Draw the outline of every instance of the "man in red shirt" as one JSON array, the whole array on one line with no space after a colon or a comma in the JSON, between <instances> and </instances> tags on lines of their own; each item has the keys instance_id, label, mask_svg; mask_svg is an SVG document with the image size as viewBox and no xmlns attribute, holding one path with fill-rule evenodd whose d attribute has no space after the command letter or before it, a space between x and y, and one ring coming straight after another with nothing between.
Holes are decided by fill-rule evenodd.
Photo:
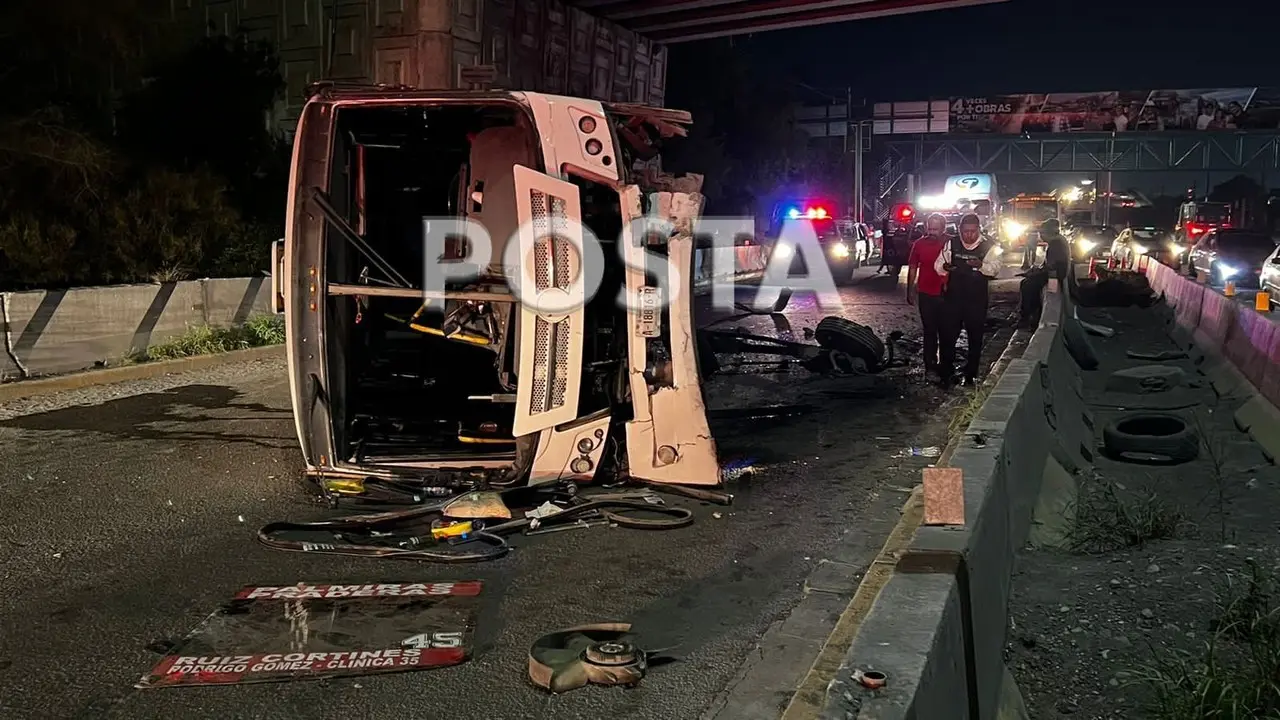
<instances>
[{"instance_id":1,"label":"man in red shirt","mask_svg":"<svg viewBox=\"0 0 1280 720\"><path fill-rule=\"evenodd\" d=\"M907 302L918 308L923 330L923 348L926 373L932 373L943 379L951 374L952 368L943 373L939 366L939 347L946 317L944 294L946 275L940 274L935 269L936 260L949 241L946 231L946 219L937 213L929 215L925 223L925 235L913 243L908 258Z\"/></svg>"}]
</instances>

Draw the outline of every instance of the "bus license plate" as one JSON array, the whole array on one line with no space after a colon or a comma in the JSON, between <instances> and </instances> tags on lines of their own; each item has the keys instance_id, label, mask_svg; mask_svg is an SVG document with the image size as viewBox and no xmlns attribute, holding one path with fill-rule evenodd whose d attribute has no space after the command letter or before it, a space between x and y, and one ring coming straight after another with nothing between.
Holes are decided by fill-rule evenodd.
<instances>
[{"instance_id":1,"label":"bus license plate","mask_svg":"<svg viewBox=\"0 0 1280 720\"><path fill-rule=\"evenodd\" d=\"M644 285L640 289L639 296L640 303L639 312L639 328L641 336L649 338L660 337L661 323L659 293L659 288Z\"/></svg>"}]
</instances>

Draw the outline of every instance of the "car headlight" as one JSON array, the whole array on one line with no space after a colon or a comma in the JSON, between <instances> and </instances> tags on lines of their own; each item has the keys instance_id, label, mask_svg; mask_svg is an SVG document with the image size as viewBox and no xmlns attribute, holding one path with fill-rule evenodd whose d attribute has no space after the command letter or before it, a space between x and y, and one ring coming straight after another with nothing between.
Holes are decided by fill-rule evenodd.
<instances>
[{"instance_id":1,"label":"car headlight","mask_svg":"<svg viewBox=\"0 0 1280 720\"><path fill-rule=\"evenodd\" d=\"M792 257L794 250L790 245L784 244L778 244L774 246L774 254L784 259Z\"/></svg>"},{"instance_id":2,"label":"car headlight","mask_svg":"<svg viewBox=\"0 0 1280 720\"><path fill-rule=\"evenodd\" d=\"M1027 227L1021 223L1013 220L1004 220L1002 227L1003 233L1011 239L1016 239L1022 236L1026 232Z\"/></svg>"},{"instance_id":3,"label":"car headlight","mask_svg":"<svg viewBox=\"0 0 1280 720\"><path fill-rule=\"evenodd\" d=\"M1085 239L1081 239L1076 242L1077 247L1081 253L1088 253L1098 246L1095 241Z\"/></svg>"},{"instance_id":4,"label":"car headlight","mask_svg":"<svg viewBox=\"0 0 1280 720\"><path fill-rule=\"evenodd\" d=\"M1233 277L1239 273L1239 269L1232 266L1219 263L1217 267L1221 277L1225 279Z\"/></svg>"},{"instance_id":5,"label":"car headlight","mask_svg":"<svg viewBox=\"0 0 1280 720\"><path fill-rule=\"evenodd\" d=\"M1132 252L1139 255L1144 255L1148 253L1150 249L1146 246L1139 244L1135 243L1131 245Z\"/></svg>"},{"instance_id":6,"label":"car headlight","mask_svg":"<svg viewBox=\"0 0 1280 720\"><path fill-rule=\"evenodd\" d=\"M831 252L834 257L842 259L850 256L850 248L843 242L837 242L831 246Z\"/></svg>"},{"instance_id":7,"label":"car headlight","mask_svg":"<svg viewBox=\"0 0 1280 720\"><path fill-rule=\"evenodd\" d=\"M1169 243L1169 251L1175 255L1180 255L1186 251L1186 247L1177 243Z\"/></svg>"}]
</instances>

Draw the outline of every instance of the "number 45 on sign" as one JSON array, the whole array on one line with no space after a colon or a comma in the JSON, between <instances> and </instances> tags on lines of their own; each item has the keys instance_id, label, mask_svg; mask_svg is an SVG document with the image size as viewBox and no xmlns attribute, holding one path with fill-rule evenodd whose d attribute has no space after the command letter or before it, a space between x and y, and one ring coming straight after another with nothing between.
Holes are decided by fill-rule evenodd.
<instances>
[{"instance_id":1,"label":"number 45 on sign","mask_svg":"<svg viewBox=\"0 0 1280 720\"><path fill-rule=\"evenodd\" d=\"M461 648L463 636L462 632L443 632L441 633L426 633L413 636L403 641L401 646L418 649L449 648Z\"/></svg>"}]
</instances>

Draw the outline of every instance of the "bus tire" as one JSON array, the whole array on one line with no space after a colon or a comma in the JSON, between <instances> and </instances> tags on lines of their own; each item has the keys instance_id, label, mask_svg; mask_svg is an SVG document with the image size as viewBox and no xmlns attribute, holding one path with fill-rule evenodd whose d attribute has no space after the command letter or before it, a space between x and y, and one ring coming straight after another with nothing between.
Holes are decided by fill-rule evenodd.
<instances>
[{"instance_id":1,"label":"bus tire","mask_svg":"<svg viewBox=\"0 0 1280 720\"><path fill-rule=\"evenodd\" d=\"M820 321L815 329L815 338L821 347L841 352L865 362L869 371L875 372L883 368L885 352L885 345L870 328L837 316L828 316Z\"/></svg>"}]
</instances>

